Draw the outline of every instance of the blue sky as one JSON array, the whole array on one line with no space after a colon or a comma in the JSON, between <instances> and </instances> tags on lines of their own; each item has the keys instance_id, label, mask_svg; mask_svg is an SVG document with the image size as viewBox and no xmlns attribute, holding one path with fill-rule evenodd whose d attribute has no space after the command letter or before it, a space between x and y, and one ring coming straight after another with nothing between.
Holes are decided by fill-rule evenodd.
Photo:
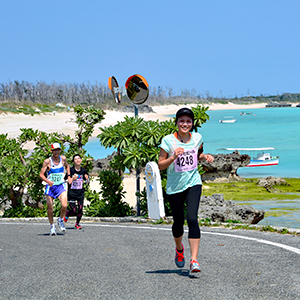
<instances>
[{"instance_id":1,"label":"blue sky","mask_svg":"<svg viewBox=\"0 0 300 300\"><path fill-rule=\"evenodd\" d=\"M230 97L250 95L273 95L287 92L300 93L300 0L189 0L183 1L155 0L133 1L51 0L0 0L0 22L1 36L0 59L0 83L17 80L71 83L94 82L107 83L109 76L116 76L120 85L124 85L127 78L134 74L144 75L151 87L172 87L176 93L186 89L190 90L194 89L199 93Z\"/></svg>"}]
</instances>

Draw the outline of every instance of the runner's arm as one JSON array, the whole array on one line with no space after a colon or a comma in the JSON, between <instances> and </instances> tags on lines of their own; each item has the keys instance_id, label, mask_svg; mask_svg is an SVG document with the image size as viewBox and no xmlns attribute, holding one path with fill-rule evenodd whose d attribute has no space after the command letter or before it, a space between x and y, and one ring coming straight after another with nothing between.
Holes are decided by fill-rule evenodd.
<instances>
[{"instance_id":1,"label":"runner's arm","mask_svg":"<svg viewBox=\"0 0 300 300\"><path fill-rule=\"evenodd\" d=\"M162 170L166 169L169 166L176 160L178 156L184 152L184 149L181 147L177 148L176 148L172 156L168 157L168 153L163 149L161 147L160 152L158 162L159 169Z\"/></svg>"},{"instance_id":2,"label":"runner's arm","mask_svg":"<svg viewBox=\"0 0 300 300\"><path fill-rule=\"evenodd\" d=\"M65 166L67 172L68 182L70 185L72 182L72 180L70 172L70 167L65 156L62 157L62 158L64 166Z\"/></svg>"},{"instance_id":3,"label":"runner's arm","mask_svg":"<svg viewBox=\"0 0 300 300\"><path fill-rule=\"evenodd\" d=\"M49 166L50 161L51 160L47 159L43 162L43 166L42 167L39 175L42 180L46 182L49 186L53 186L53 181L48 180L45 175L45 173L47 170L48 164Z\"/></svg>"},{"instance_id":4,"label":"runner's arm","mask_svg":"<svg viewBox=\"0 0 300 300\"><path fill-rule=\"evenodd\" d=\"M199 161L201 161L205 160L210 163L214 160L213 156L210 154L204 154L203 151L203 143L202 143L198 151L198 157Z\"/></svg>"}]
</instances>

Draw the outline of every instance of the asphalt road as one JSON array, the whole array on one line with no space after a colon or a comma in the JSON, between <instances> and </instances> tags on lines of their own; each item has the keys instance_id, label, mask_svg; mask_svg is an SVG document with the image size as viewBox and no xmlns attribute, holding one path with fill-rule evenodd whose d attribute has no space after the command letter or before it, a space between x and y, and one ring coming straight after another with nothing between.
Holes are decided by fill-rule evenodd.
<instances>
[{"instance_id":1,"label":"asphalt road","mask_svg":"<svg viewBox=\"0 0 300 300\"><path fill-rule=\"evenodd\" d=\"M112 223L82 223L84 230L80 231L73 229L74 222L67 222L67 233L49 237L49 223L9 222L0 222L0 299L149 299L291 299L300 299L300 237L274 233L211 228L201 228L202 232L199 259L202 272L195 276L189 276L188 264L182 269L178 269L174 263L174 244L169 225L130 224ZM186 250L186 260L190 260L190 255L186 232L184 233L184 243Z\"/></svg>"}]
</instances>

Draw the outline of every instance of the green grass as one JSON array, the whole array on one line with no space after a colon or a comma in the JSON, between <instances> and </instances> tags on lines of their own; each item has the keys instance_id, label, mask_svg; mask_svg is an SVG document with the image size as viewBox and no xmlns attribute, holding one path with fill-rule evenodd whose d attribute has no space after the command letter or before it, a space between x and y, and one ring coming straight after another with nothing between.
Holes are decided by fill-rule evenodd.
<instances>
[{"instance_id":1,"label":"green grass","mask_svg":"<svg viewBox=\"0 0 300 300\"><path fill-rule=\"evenodd\" d=\"M250 224L237 224L234 222L225 222L228 224L223 224L216 222L214 223L208 218L199 221L199 225L202 227L221 227L228 228L234 230L251 230L269 232L273 232L283 234L288 234L299 235L297 234L299 233L290 231L286 228L278 229L273 227L269 225L261 226L254 226Z\"/></svg>"},{"instance_id":2,"label":"green grass","mask_svg":"<svg viewBox=\"0 0 300 300\"><path fill-rule=\"evenodd\" d=\"M265 217L273 216L274 217L278 217L292 215L296 210L296 212L300 210L296 208L269 208L271 209L265 212Z\"/></svg>"},{"instance_id":3,"label":"green grass","mask_svg":"<svg viewBox=\"0 0 300 300\"><path fill-rule=\"evenodd\" d=\"M54 111L59 112L67 111L67 107L58 107L54 104L50 104L50 105L46 104L32 103L32 105L25 104L7 103L2 103L2 105L0 105L0 113L13 113L18 114L22 113L28 115L36 115L42 113L50 113ZM37 109L41 111L42 112L36 112L35 110Z\"/></svg>"},{"instance_id":4,"label":"green grass","mask_svg":"<svg viewBox=\"0 0 300 300\"><path fill-rule=\"evenodd\" d=\"M222 194L225 200L231 200L240 202L241 205L253 205L253 202L262 201L273 201L276 203L282 203L286 204L299 202L300 196L300 178L286 178L286 180L289 185L274 186L271 192L268 191L263 187L256 185L257 179L246 179L245 181L228 183L204 183L204 185L210 188L203 190L203 195L210 196L217 193ZM265 218L272 216L273 217L279 217L292 215L295 212L299 212L298 208L283 207L277 208L271 207L267 210L265 210ZM234 226L235 229L253 229L246 225L240 225L243 227ZM202 220L203 226L207 226L210 222Z\"/></svg>"},{"instance_id":5,"label":"green grass","mask_svg":"<svg viewBox=\"0 0 300 300\"><path fill-rule=\"evenodd\" d=\"M274 200L272 201L293 200L300 199L300 178L289 178L285 179L289 185L285 186L274 186L274 190L271 192L267 191L264 187L261 187L256 184L257 179L246 179L245 181L228 183L204 183L205 187L206 186L210 188L203 190L203 195L210 196L217 193L222 194L225 200L245 201L255 201Z\"/></svg>"}]
</instances>

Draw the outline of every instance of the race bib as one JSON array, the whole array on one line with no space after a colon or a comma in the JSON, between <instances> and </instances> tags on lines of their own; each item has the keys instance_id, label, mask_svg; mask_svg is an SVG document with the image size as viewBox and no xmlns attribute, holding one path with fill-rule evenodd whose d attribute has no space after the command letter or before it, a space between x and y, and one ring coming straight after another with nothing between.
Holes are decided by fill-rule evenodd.
<instances>
[{"instance_id":1,"label":"race bib","mask_svg":"<svg viewBox=\"0 0 300 300\"><path fill-rule=\"evenodd\" d=\"M64 183L64 173L51 173L49 177L49 180L53 182L55 186L56 185L59 185L63 183Z\"/></svg>"},{"instance_id":2,"label":"race bib","mask_svg":"<svg viewBox=\"0 0 300 300\"><path fill-rule=\"evenodd\" d=\"M73 181L71 185L71 189L82 189L83 187L83 179L76 179L78 180L73 180Z\"/></svg>"},{"instance_id":3,"label":"race bib","mask_svg":"<svg viewBox=\"0 0 300 300\"><path fill-rule=\"evenodd\" d=\"M196 169L198 164L197 157L198 152L196 148L190 150L188 150L183 153L184 154L179 155L175 161L174 160L175 172L181 172L190 171Z\"/></svg>"}]
</instances>

